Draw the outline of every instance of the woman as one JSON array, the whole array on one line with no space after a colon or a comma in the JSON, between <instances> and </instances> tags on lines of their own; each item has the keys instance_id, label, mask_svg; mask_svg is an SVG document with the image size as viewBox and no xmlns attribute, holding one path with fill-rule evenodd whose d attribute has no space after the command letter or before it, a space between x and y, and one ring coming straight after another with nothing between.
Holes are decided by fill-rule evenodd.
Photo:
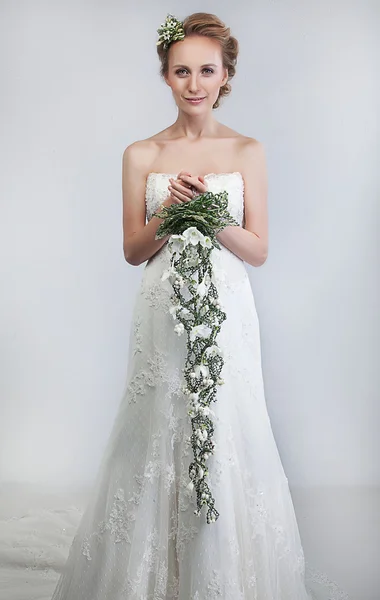
<instances>
[{"instance_id":1,"label":"woman","mask_svg":"<svg viewBox=\"0 0 380 600\"><path fill-rule=\"evenodd\" d=\"M259 326L254 300L244 262L260 267L268 255L267 186L265 157L262 144L219 123L212 112L229 92L238 54L238 43L217 16L199 12L180 22L170 15L160 29L157 47L163 77L170 88L178 108L178 118L169 128L147 139L127 146L123 158L124 253L127 263L135 266L147 261L134 311L130 342L127 384L100 468L92 496L71 547L64 573L60 577L52 600L308 600L304 579L304 557L290 492L272 432L265 401L262 376ZM216 235L221 247L212 251L213 277L226 318L220 328L218 343L224 362L212 414L214 449L207 457L207 470L191 471L191 422L186 406L183 376L186 353L186 340L170 309L173 288L167 275L170 262L169 235L156 240L160 212L174 204L182 204L205 192L228 193L228 210L238 224L226 227ZM195 494L192 476L198 485L207 483L209 493ZM202 382L206 374L201 370L193 376Z\"/></svg>"}]
</instances>

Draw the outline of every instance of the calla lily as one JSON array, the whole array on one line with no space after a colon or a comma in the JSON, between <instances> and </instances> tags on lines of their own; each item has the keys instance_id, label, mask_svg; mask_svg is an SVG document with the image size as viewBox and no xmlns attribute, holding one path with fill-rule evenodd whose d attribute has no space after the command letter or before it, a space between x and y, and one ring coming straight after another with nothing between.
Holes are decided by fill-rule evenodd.
<instances>
[{"instance_id":1,"label":"calla lily","mask_svg":"<svg viewBox=\"0 0 380 600\"><path fill-rule=\"evenodd\" d=\"M208 290L208 286L206 282L206 277L204 277L200 284L199 283L197 289L197 293L201 299L202 298L203 298L207 292Z\"/></svg>"},{"instance_id":2,"label":"calla lily","mask_svg":"<svg viewBox=\"0 0 380 600\"><path fill-rule=\"evenodd\" d=\"M171 251L177 254L181 254L186 246L188 242L187 241L182 235L177 235L173 234L170 238L169 242Z\"/></svg>"},{"instance_id":3,"label":"calla lily","mask_svg":"<svg viewBox=\"0 0 380 600\"><path fill-rule=\"evenodd\" d=\"M188 352L184 371L186 383L182 388L186 405L186 412L192 423L192 435L186 440L193 449L195 459L190 465L189 473L191 480L187 486L187 490L197 489L197 509L193 512L199 516L201 505L208 504L207 523L214 523L219 514L214 508L214 500L209 491L202 490L202 480L209 474L204 462L215 450L215 443L212 438L213 429L210 420L215 414L208 405L214 397L216 384L221 385L225 382L219 375L222 361L218 358L224 355L215 340L221 323L226 318L214 287L211 294L210 287L224 280L225 271L215 265L215 261L210 259L214 250L214 244L211 237L204 234L195 227L189 227L179 235L171 235L168 246L172 256L170 266L163 273L162 280L170 279L174 292L171 297L172 305L169 309L169 313L177 323L174 328L175 333L179 336L186 332L188 337ZM197 341L197 352L193 352L189 342Z\"/></svg>"},{"instance_id":4,"label":"calla lily","mask_svg":"<svg viewBox=\"0 0 380 600\"><path fill-rule=\"evenodd\" d=\"M182 234L187 243L191 243L194 247L195 246L200 242L201 244L204 243L204 237L202 233L195 227L189 227L189 228L185 230Z\"/></svg>"},{"instance_id":5,"label":"calla lily","mask_svg":"<svg viewBox=\"0 0 380 600\"><path fill-rule=\"evenodd\" d=\"M204 376L202 377L208 377L209 372L209 368L205 365L196 365L196 366L194 370L196 377Z\"/></svg>"},{"instance_id":6,"label":"calla lily","mask_svg":"<svg viewBox=\"0 0 380 600\"><path fill-rule=\"evenodd\" d=\"M172 276L174 277L176 275L176 271L173 266L172 266L165 270L161 277L161 281L165 281L167 279Z\"/></svg>"},{"instance_id":7,"label":"calla lily","mask_svg":"<svg viewBox=\"0 0 380 600\"><path fill-rule=\"evenodd\" d=\"M211 328L203 324L201 324L193 327L190 332L190 340L193 341L198 337L201 338L205 338L209 336L211 332Z\"/></svg>"}]
</instances>

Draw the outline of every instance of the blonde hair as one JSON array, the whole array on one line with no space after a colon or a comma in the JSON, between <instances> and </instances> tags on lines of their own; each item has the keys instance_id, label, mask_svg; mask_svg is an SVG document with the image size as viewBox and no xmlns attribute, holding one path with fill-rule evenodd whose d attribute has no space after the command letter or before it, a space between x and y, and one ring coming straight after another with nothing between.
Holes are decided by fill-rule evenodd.
<instances>
[{"instance_id":1,"label":"blonde hair","mask_svg":"<svg viewBox=\"0 0 380 600\"><path fill-rule=\"evenodd\" d=\"M220 43L222 56L223 67L227 69L228 73L228 81L220 88L218 97L212 108L214 109L219 107L221 98L230 94L231 90L231 86L229 82L235 74L239 47L237 39L230 35L230 28L225 25L216 15L203 12L190 14L183 22L184 36L199 35L211 38L216 40ZM161 63L160 72L161 76L167 75L168 71L168 65L169 53L171 45L180 42L172 42L166 50L161 43L157 48L157 52Z\"/></svg>"}]
</instances>

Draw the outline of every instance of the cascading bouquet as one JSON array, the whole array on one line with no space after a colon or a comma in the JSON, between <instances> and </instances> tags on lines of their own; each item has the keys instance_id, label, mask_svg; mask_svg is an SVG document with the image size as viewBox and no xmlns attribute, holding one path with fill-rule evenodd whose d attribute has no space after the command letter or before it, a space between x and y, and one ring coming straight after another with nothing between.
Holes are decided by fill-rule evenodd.
<instances>
[{"instance_id":1,"label":"cascading bouquet","mask_svg":"<svg viewBox=\"0 0 380 600\"><path fill-rule=\"evenodd\" d=\"M211 402L216 400L216 386L225 383L220 376L224 361L222 353L215 339L227 314L222 309L214 280L211 253L214 248L221 249L215 235L228 225L239 225L228 211L228 195L225 191L216 194L209 192L203 193L186 202L165 207L153 215L163 220L156 232L156 240L169 234L168 247L171 253L170 267L164 271L161 280L170 280L174 292L171 298L172 305L169 310L174 320L178 321L174 328L175 332L180 335L187 331L187 354L184 371L185 384L181 390L188 397L187 409L191 418L192 434L188 440L192 447L194 458L189 467L190 482L187 487L191 490L195 487L197 500L197 509L193 512L199 517L203 505L207 506L207 523L215 522L220 515L214 506L215 500L206 481L208 473L206 462L210 454L214 454L215 444L212 439L214 428L210 415L216 414L210 409Z\"/></svg>"}]
</instances>

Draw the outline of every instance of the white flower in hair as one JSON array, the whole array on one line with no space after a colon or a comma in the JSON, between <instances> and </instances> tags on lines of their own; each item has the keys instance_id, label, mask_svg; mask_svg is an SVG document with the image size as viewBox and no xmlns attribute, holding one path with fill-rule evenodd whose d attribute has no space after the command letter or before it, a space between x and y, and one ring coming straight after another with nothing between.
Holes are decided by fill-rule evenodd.
<instances>
[{"instance_id":1,"label":"white flower in hair","mask_svg":"<svg viewBox=\"0 0 380 600\"><path fill-rule=\"evenodd\" d=\"M156 44L157 46L163 43L163 47L166 49L168 48L171 42L180 40L184 39L185 36L182 22L172 15L168 14L164 23L161 23L161 26L157 30L158 35L159 33L159 38Z\"/></svg>"}]
</instances>

